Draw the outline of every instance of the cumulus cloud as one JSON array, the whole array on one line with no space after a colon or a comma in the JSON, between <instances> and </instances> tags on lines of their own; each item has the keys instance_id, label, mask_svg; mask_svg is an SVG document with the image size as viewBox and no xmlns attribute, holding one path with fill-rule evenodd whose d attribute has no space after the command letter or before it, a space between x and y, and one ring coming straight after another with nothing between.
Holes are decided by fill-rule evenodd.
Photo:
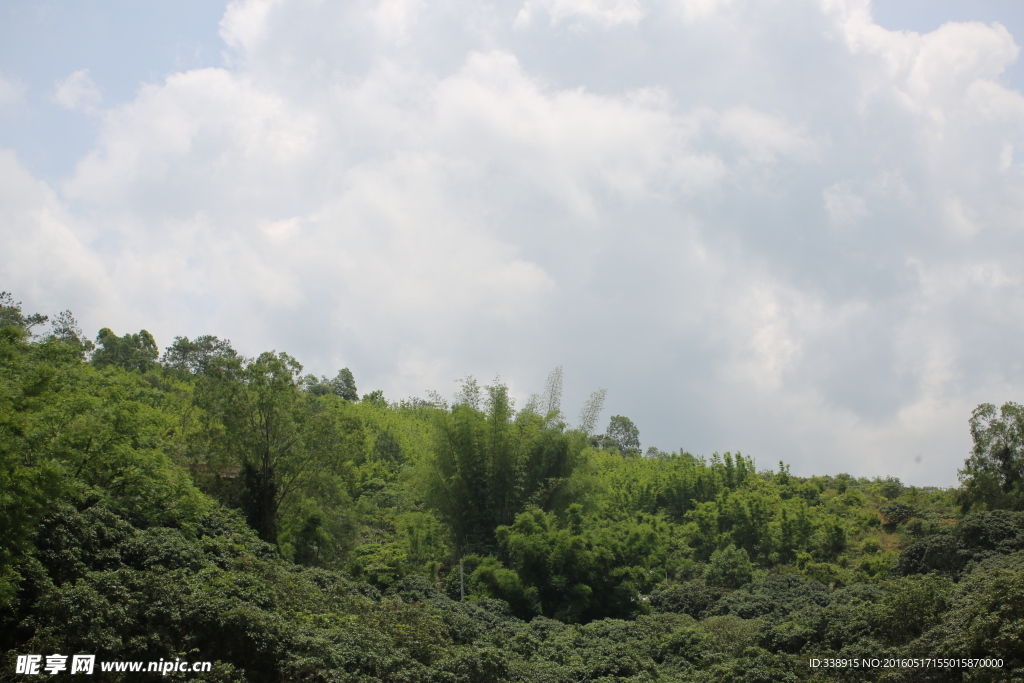
<instances>
[{"instance_id":1,"label":"cumulus cloud","mask_svg":"<svg viewBox=\"0 0 1024 683\"><path fill-rule=\"evenodd\" d=\"M53 96L55 102L68 109L89 112L94 111L101 101L101 94L99 88L90 77L88 69L81 69L72 73L55 84Z\"/></svg>"},{"instance_id":2,"label":"cumulus cloud","mask_svg":"<svg viewBox=\"0 0 1024 683\"><path fill-rule=\"evenodd\" d=\"M55 193L44 183L33 178L10 150L0 150L0 237L0 251L3 255L3 270L7 289L17 288L18 297L35 302L49 311L61 310L73 306L83 313L117 310L119 302L115 288L105 272L102 258L90 242L96 235L87 223L76 219L62 204Z\"/></svg>"},{"instance_id":3,"label":"cumulus cloud","mask_svg":"<svg viewBox=\"0 0 1024 683\"><path fill-rule=\"evenodd\" d=\"M755 161L762 162L772 161L779 155L788 155L806 157L813 157L817 150L818 144L804 133L780 117L744 106L729 109L721 113L718 122L719 132L726 138L738 143Z\"/></svg>"},{"instance_id":4,"label":"cumulus cloud","mask_svg":"<svg viewBox=\"0 0 1024 683\"><path fill-rule=\"evenodd\" d=\"M610 411L635 418L646 443L701 452L741 448L767 466L782 458L802 473L896 474L917 483L952 484L967 447L966 420L974 403L1020 398L1024 377L1013 342L1021 334L1020 231L1024 97L1000 80L1020 50L1000 24L949 23L928 34L886 30L872 21L869 3L855 0L800 1L769 12L752 0L664 2L529 0L516 7L395 0L328 4L289 0L235 0L220 23L226 65L175 73L141 87L133 101L104 109L96 142L59 189L34 180L9 151L0 156L5 218L31 241L4 232L3 263L20 298L84 307L91 325L145 326L166 343L174 335L211 333L236 339L247 353L284 348L324 375L352 366L363 389L382 388L392 398L448 387L461 375L502 376L524 394L553 366L566 365L568 402L606 385ZM84 69L59 82L54 99L68 108L95 112L100 94ZM60 275L51 282L30 264L43 262Z\"/></svg>"}]
</instances>

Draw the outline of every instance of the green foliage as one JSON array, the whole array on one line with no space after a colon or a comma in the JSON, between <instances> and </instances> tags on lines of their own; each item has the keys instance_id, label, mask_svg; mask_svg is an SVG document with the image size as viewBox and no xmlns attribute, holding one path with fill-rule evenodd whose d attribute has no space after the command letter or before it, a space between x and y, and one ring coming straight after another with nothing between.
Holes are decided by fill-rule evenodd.
<instances>
[{"instance_id":1,"label":"green foliage","mask_svg":"<svg viewBox=\"0 0 1024 683\"><path fill-rule=\"evenodd\" d=\"M1020 509L1024 506L1024 406L1008 401L997 410L993 404L981 404L973 412L969 422L972 439L974 444L971 455L960 472L960 479L962 483L961 500L965 512L974 507L985 509L1007 508Z\"/></svg>"},{"instance_id":2,"label":"green foliage","mask_svg":"<svg viewBox=\"0 0 1024 683\"><path fill-rule=\"evenodd\" d=\"M707 608L707 615L734 615L744 619L752 619L769 616L779 618L797 612L827 605L831 598L829 589L821 583L793 573L769 575L762 580L746 583L738 590L728 591L711 607Z\"/></svg>"},{"instance_id":3,"label":"green foliage","mask_svg":"<svg viewBox=\"0 0 1024 683\"><path fill-rule=\"evenodd\" d=\"M95 349L95 345L86 338L70 310L65 310L55 316L51 324L51 331L49 336L58 341L74 348L78 351L78 360L84 360Z\"/></svg>"},{"instance_id":4,"label":"green foliage","mask_svg":"<svg viewBox=\"0 0 1024 683\"><path fill-rule=\"evenodd\" d=\"M287 513L291 503L301 499L303 491L325 477L337 479L345 476L347 456L362 460L365 440L359 419L344 412L343 407L331 402L332 396L319 397L301 392L297 383L302 366L287 354L267 352L252 360L224 353L209 361L205 374L198 378L195 395L197 406L204 411L210 450L209 461L220 467L237 467L242 484L238 501L252 527L268 542L276 542L282 514Z\"/></svg>"},{"instance_id":5,"label":"green foliage","mask_svg":"<svg viewBox=\"0 0 1024 683\"><path fill-rule=\"evenodd\" d=\"M814 580L831 588L843 586L847 584L847 573L841 568L835 564L827 562L805 562L801 568L802 573L809 578Z\"/></svg>"},{"instance_id":6,"label":"green foliage","mask_svg":"<svg viewBox=\"0 0 1024 683\"><path fill-rule=\"evenodd\" d=\"M60 500L102 501L141 524L185 523L202 514L209 504L192 485L186 473L175 468L167 455L175 417L165 410L162 394L137 375L100 371L82 362L80 349L53 336L36 343L28 343L20 329L9 327L0 330L0 511L3 570L0 574L0 593L8 595L16 576L11 566L17 556L25 552L37 518L46 508Z\"/></svg>"},{"instance_id":7,"label":"green foliage","mask_svg":"<svg viewBox=\"0 0 1024 683\"><path fill-rule=\"evenodd\" d=\"M681 583L662 585L653 590L649 599L651 607L658 612L685 614L695 618L700 618L722 597L724 590L706 585L703 581L686 581Z\"/></svg>"},{"instance_id":8,"label":"green foliage","mask_svg":"<svg viewBox=\"0 0 1024 683\"><path fill-rule=\"evenodd\" d=\"M148 371L156 367L159 353L155 339L148 331L143 330L135 334L127 334L119 338L110 328L102 328L99 333L96 340L96 349L92 355L92 363L98 368L116 366L127 370Z\"/></svg>"},{"instance_id":9,"label":"green foliage","mask_svg":"<svg viewBox=\"0 0 1024 683\"><path fill-rule=\"evenodd\" d=\"M705 503L716 501L723 492L747 487L753 484L755 478L753 462L741 455L726 454L724 458L715 455L710 464L683 452L656 459L624 459L600 452L592 452L591 457L598 468L598 477L603 490L603 503L612 514L629 514L640 511L652 514L663 513L676 522L684 520L690 512ZM716 548L718 503L712 508L704 507L705 514L715 516L715 530L711 537L712 546Z\"/></svg>"},{"instance_id":10,"label":"green foliage","mask_svg":"<svg viewBox=\"0 0 1024 683\"><path fill-rule=\"evenodd\" d=\"M648 592L658 580L668 550L660 519L642 516L602 526L588 524L581 505L573 505L568 510L566 522L562 525L554 514L534 509L519 515L512 526L498 527L498 538L512 568L540 613L563 621L582 622L605 617L629 617L641 610L640 594Z\"/></svg>"},{"instance_id":11,"label":"green foliage","mask_svg":"<svg viewBox=\"0 0 1024 683\"><path fill-rule=\"evenodd\" d=\"M568 431L532 411L515 412L506 386L496 384L486 388L485 410L476 407L475 393L470 386L465 399L448 410L429 408L435 424L433 450L421 465L420 472L427 502L451 528L457 546L490 550L494 548L496 527L513 523L516 516L529 505L551 510L564 501L574 470L580 465L584 438L583 433Z\"/></svg>"},{"instance_id":12,"label":"green foliage","mask_svg":"<svg viewBox=\"0 0 1024 683\"><path fill-rule=\"evenodd\" d=\"M605 437L589 437L603 394L597 392L581 413L579 429L568 429L561 415L561 371L552 372L545 393L517 412L504 385L481 386L467 377L452 407L438 397L389 403L379 391L359 399L350 370L333 379L304 377L296 359L276 351L245 359L217 337L177 338L159 363L149 334L117 336L105 328L94 353L69 312L57 315L47 336L31 334L48 317L25 314L9 294L0 296L0 652L0 681L12 678L14 652L94 652L108 659L212 659L220 681L562 681L1013 680L1024 663L1024 511L1020 511L1020 409L980 406L970 422L975 443L960 492L918 489L891 478L797 477L781 462L777 472L758 472L750 458L731 453L703 458L651 448L647 459L639 456L639 435L631 421L616 415ZM809 670L807 658L818 657L1004 657L1002 670ZM458 600L460 560L465 570L466 600ZM961 519L960 504L975 511Z\"/></svg>"},{"instance_id":13,"label":"green foliage","mask_svg":"<svg viewBox=\"0 0 1024 683\"><path fill-rule=\"evenodd\" d=\"M890 499L894 499L903 493L905 488L899 479L894 477L877 478L878 492L884 497Z\"/></svg>"},{"instance_id":14,"label":"green foliage","mask_svg":"<svg viewBox=\"0 0 1024 683\"><path fill-rule=\"evenodd\" d=\"M919 574L934 571L956 578L972 565L992 557L1024 550L1024 512L998 511L971 514L946 532L932 535L911 543L903 552L894 571L899 575Z\"/></svg>"},{"instance_id":15,"label":"green foliage","mask_svg":"<svg viewBox=\"0 0 1024 683\"><path fill-rule=\"evenodd\" d=\"M31 549L31 538L36 522L51 500L58 499L67 489L62 464L58 458L36 452L30 445L29 435L36 431L33 427L41 407L40 395L44 393L56 374L51 366L40 367L27 361L28 349L21 327L9 326L0 328L0 367L3 373L0 377L0 605L11 599L19 575L14 568L14 560Z\"/></svg>"},{"instance_id":16,"label":"green foliage","mask_svg":"<svg viewBox=\"0 0 1024 683\"><path fill-rule=\"evenodd\" d=\"M927 653L944 652L955 657L983 657L998 656L1004 660L1002 670L995 674L1021 670L1024 665L1024 568L1022 556L1018 553L1006 562L991 563L976 570L954 590L947 591L944 595L946 609L932 617L940 624L928 632L914 646L915 651ZM991 680L1008 680L994 677Z\"/></svg>"},{"instance_id":17,"label":"green foliage","mask_svg":"<svg viewBox=\"0 0 1024 683\"><path fill-rule=\"evenodd\" d=\"M886 593L873 614L875 632L883 643L894 645L904 644L920 636L931 627L940 622L948 606L948 601L954 585L950 579L936 575L928 575L902 578L892 581L887 587Z\"/></svg>"},{"instance_id":18,"label":"green foliage","mask_svg":"<svg viewBox=\"0 0 1024 683\"><path fill-rule=\"evenodd\" d=\"M794 498L781 505L778 522L779 536L779 543L778 550L781 558L790 561L795 560L796 553L809 547L814 528L809 507L803 498Z\"/></svg>"},{"instance_id":19,"label":"green foliage","mask_svg":"<svg viewBox=\"0 0 1024 683\"><path fill-rule=\"evenodd\" d=\"M344 489L340 486L327 491L323 496L303 496L295 501L283 517L278 541L284 555L305 566L337 568L343 565L354 545L357 531L357 523L352 512L351 501Z\"/></svg>"},{"instance_id":20,"label":"green foliage","mask_svg":"<svg viewBox=\"0 0 1024 683\"><path fill-rule=\"evenodd\" d=\"M609 445L617 449L624 455L640 456L640 446L639 431L635 424L627 417L617 415L611 417L605 436Z\"/></svg>"},{"instance_id":21,"label":"green foliage","mask_svg":"<svg viewBox=\"0 0 1024 683\"><path fill-rule=\"evenodd\" d=\"M537 587L525 585L516 571L504 568L496 557L487 557L479 561L469 578L469 584L473 593L500 600L506 602L514 614L527 619L541 612ZM474 556L469 561L479 559Z\"/></svg>"},{"instance_id":22,"label":"green foliage","mask_svg":"<svg viewBox=\"0 0 1024 683\"><path fill-rule=\"evenodd\" d=\"M829 517L824 520L819 530L818 549L822 555L829 558L834 557L844 550L847 545L847 531L846 526L841 518L837 517Z\"/></svg>"},{"instance_id":23,"label":"green foliage","mask_svg":"<svg viewBox=\"0 0 1024 683\"><path fill-rule=\"evenodd\" d=\"M746 551L731 544L725 548L714 551L705 571L704 578L708 585L726 588L737 588L751 581L753 577L753 569Z\"/></svg>"},{"instance_id":24,"label":"green foliage","mask_svg":"<svg viewBox=\"0 0 1024 683\"><path fill-rule=\"evenodd\" d=\"M387 402L381 390L376 390L364 395L362 401L365 403L374 405L379 407L386 408L387 406Z\"/></svg>"},{"instance_id":25,"label":"green foliage","mask_svg":"<svg viewBox=\"0 0 1024 683\"><path fill-rule=\"evenodd\" d=\"M661 640L661 658L681 668L701 664L712 647L712 637L708 630L695 625L686 625L675 630Z\"/></svg>"},{"instance_id":26,"label":"green foliage","mask_svg":"<svg viewBox=\"0 0 1024 683\"><path fill-rule=\"evenodd\" d=\"M907 522L916 515L916 511L912 506L896 501L891 501L881 506L880 510L885 519L886 523L893 526Z\"/></svg>"},{"instance_id":27,"label":"green foliage","mask_svg":"<svg viewBox=\"0 0 1024 683\"><path fill-rule=\"evenodd\" d=\"M348 401L358 401L359 399L353 374L349 368L343 368L334 379L323 377L318 380L314 375L307 375L303 380L303 385L306 390L318 396L332 394Z\"/></svg>"},{"instance_id":28,"label":"green foliage","mask_svg":"<svg viewBox=\"0 0 1024 683\"><path fill-rule=\"evenodd\" d=\"M211 363L218 359L222 361L238 358L238 354L231 346L229 340L221 340L215 336L204 335L190 341L188 337L176 337L173 344L166 349L161 361L165 368L195 375L204 375L208 373Z\"/></svg>"},{"instance_id":29,"label":"green foliage","mask_svg":"<svg viewBox=\"0 0 1024 683\"><path fill-rule=\"evenodd\" d=\"M29 335L33 327L43 324L48 321L48 316L36 313L25 315L22 310L22 303L15 301L11 293L5 291L0 293L0 329L10 327Z\"/></svg>"}]
</instances>

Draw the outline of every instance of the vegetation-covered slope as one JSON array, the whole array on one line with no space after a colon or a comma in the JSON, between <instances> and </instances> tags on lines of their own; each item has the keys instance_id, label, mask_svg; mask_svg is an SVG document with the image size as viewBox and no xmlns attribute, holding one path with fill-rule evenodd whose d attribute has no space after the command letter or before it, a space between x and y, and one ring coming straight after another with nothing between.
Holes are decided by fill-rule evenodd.
<instances>
[{"instance_id":1,"label":"vegetation-covered slope","mask_svg":"<svg viewBox=\"0 0 1024 683\"><path fill-rule=\"evenodd\" d=\"M760 472L746 456L728 453L708 459L651 449L642 457L633 422L615 415L603 435L591 433L602 395L598 391L573 428L559 412L560 376L554 372L545 392L517 411L504 387L466 380L451 406L439 397L390 403L377 391L361 397L347 368L332 379L304 376L298 362L282 352L243 359L223 339L178 339L161 355L152 335L100 332L94 347L65 313L55 319L49 334L31 334L47 320L26 314L6 294L0 301L0 647L0 680L16 680L17 654L89 653L105 660L211 660L215 665L197 681L557 681L1014 680L1024 663L1024 519L1021 508L1022 418L1015 406L980 406L970 422L976 446L958 491L922 490L890 478L792 477L785 465ZM813 668L810 658L1001 657L999 668ZM97 680L139 680L147 675L96 671Z\"/></svg>"}]
</instances>

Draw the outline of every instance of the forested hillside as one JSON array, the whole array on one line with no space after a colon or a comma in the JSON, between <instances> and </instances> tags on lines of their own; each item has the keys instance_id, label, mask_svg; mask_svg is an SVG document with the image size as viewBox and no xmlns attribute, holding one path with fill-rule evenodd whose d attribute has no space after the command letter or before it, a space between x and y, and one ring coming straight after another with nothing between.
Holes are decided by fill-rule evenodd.
<instances>
[{"instance_id":1,"label":"forested hillside","mask_svg":"<svg viewBox=\"0 0 1024 683\"><path fill-rule=\"evenodd\" d=\"M796 477L781 463L768 468L739 453L641 452L638 430L626 416L601 419L601 390L571 420L562 412L559 370L537 396L518 407L500 382L485 387L467 377L456 397L390 400L377 391L360 395L352 371L343 368L334 378L307 376L298 360L275 350L247 359L218 337L176 338L164 351L147 331L120 336L104 328L92 343L70 315L29 315L6 293L0 297L0 568L0 680L29 680L14 672L17 654L90 653L103 660L210 660L214 667L195 680L230 681L1024 681L1024 408L981 406L964 420L976 444L955 491L914 488L892 478ZM821 668L808 666L811 658L988 658L1002 658L1000 667ZM95 672L94 680L157 680L161 675Z\"/></svg>"}]
</instances>

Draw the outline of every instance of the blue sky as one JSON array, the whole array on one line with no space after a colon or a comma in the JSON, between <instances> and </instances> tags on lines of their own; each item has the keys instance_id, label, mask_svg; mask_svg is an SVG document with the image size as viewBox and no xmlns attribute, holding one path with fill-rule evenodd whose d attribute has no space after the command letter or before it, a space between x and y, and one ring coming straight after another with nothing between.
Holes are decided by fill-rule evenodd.
<instances>
[{"instance_id":1,"label":"blue sky","mask_svg":"<svg viewBox=\"0 0 1024 683\"><path fill-rule=\"evenodd\" d=\"M1024 76L1019 59L1024 13L1017 2L810 0L524 0L519 2L242 0L229 5L203 2L0 2L0 286L42 313L71 308L87 331L150 329L165 346L177 335L218 334L247 352L288 350L317 375L352 367L361 391L381 388L389 398L454 392L457 377L500 378L525 400L555 365L565 366L565 413L571 421L592 389L609 389L605 415L626 414L639 425L643 444L704 454L741 450L766 468L783 459L799 474L894 475L920 485L952 485L970 445L966 422L975 404L1024 399L1024 368L1015 342L1023 332Z\"/></svg>"}]
</instances>

